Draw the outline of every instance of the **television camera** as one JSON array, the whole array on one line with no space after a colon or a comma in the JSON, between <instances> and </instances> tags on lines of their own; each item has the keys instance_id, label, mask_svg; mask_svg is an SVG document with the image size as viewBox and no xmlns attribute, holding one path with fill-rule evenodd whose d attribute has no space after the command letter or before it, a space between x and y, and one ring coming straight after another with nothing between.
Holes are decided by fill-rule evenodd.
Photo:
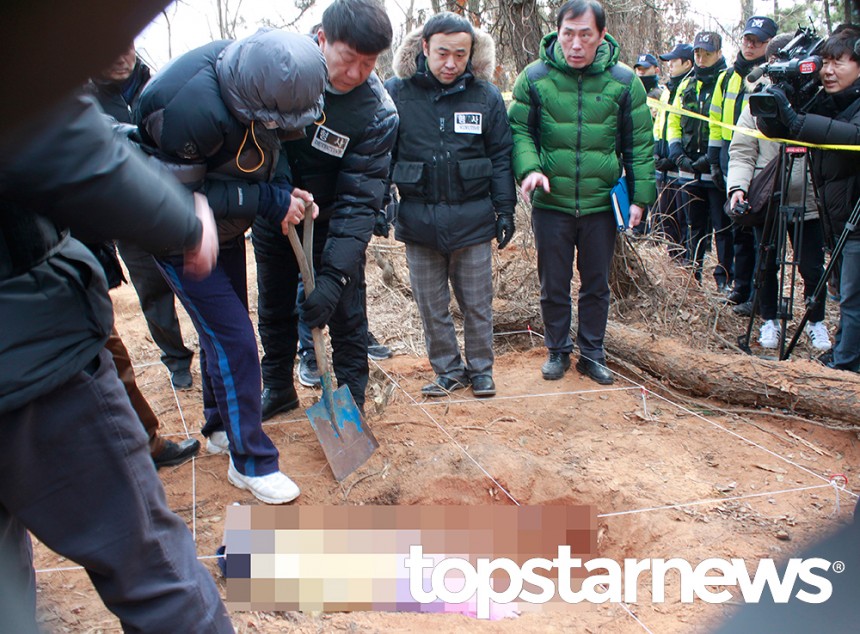
<instances>
[{"instance_id":1,"label":"television camera","mask_svg":"<svg viewBox=\"0 0 860 634\"><path fill-rule=\"evenodd\" d=\"M777 59L772 62L762 65L750 72L748 80L752 82L756 81L764 74L768 74L773 86L783 90L794 109L802 112L817 92L820 85L819 74L822 67L822 59L817 53L826 39L818 36L814 26L798 29L794 38L777 53ZM750 109L753 116L767 118L777 118L778 107L774 96L765 89L750 95L749 100Z\"/></svg>"}]
</instances>

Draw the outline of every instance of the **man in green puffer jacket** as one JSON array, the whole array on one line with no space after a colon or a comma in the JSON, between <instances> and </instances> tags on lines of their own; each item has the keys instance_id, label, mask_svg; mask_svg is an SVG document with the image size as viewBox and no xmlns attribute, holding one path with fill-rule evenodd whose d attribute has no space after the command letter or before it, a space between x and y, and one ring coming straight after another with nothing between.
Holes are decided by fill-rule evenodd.
<instances>
[{"instance_id":1,"label":"man in green puffer jacket","mask_svg":"<svg viewBox=\"0 0 860 634\"><path fill-rule=\"evenodd\" d=\"M619 62L620 45L605 31L605 11L596 0L569 0L557 11L557 32L544 36L538 61L532 63L516 78L509 114L514 137L513 167L523 195L528 198L534 191L532 220L538 256L538 271L541 284L541 307L549 356L541 371L545 380L561 379L570 365L571 285L573 260L576 254L580 281L576 343L581 355L576 369L602 384L612 384L612 375L606 367L604 340L610 297L608 280L617 229L610 201L610 191L624 172L630 196L630 228L640 223L643 208L655 200L652 123L644 89L631 68Z\"/></svg>"}]
</instances>

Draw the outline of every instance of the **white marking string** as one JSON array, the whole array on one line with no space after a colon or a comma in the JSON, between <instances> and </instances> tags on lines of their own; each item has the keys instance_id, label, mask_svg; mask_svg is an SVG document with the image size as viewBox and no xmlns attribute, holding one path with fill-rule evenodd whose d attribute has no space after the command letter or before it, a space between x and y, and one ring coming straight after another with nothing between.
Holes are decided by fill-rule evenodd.
<instances>
[{"instance_id":1,"label":"white marking string","mask_svg":"<svg viewBox=\"0 0 860 634\"><path fill-rule=\"evenodd\" d=\"M480 403L484 405L490 405L494 402L505 400L520 400L538 398L561 396L571 396L603 393L617 391L625 391L638 390L636 386L626 387L598 388L595 389L534 394L525 394L505 396L496 396L491 399L468 398L460 399L445 399L421 402L413 400L413 406L429 406L433 407L437 406L464 403Z\"/></svg>"},{"instance_id":2,"label":"white marking string","mask_svg":"<svg viewBox=\"0 0 860 634\"><path fill-rule=\"evenodd\" d=\"M426 409L390 374L374 360L373 363L389 380L396 387L401 390L412 403L418 406L431 422L435 424L467 458L473 462L484 475L488 478L517 506L521 506L514 496L491 475L488 470L483 467L434 417L430 412Z\"/></svg>"},{"instance_id":3,"label":"white marking string","mask_svg":"<svg viewBox=\"0 0 860 634\"><path fill-rule=\"evenodd\" d=\"M832 482L826 484L812 485L781 490L764 492L737 496L729 496L721 498L716 498L706 499L682 503L651 507L639 509L598 514L598 518L635 514L661 510L678 509L685 507L718 503L759 497L779 495L779 494L799 492L825 488L831 488Z\"/></svg>"},{"instance_id":4,"label":"white marking string","mask_svg":"<svg viewBox=\"0 0 860 634\"><path fill-rule=\"evenodd\" d=\"M192 491L192 535L194 543L197 544L196 515L196 456L191 458L192 474L192 481L191 485ZM168 380L168 384L170 385L185 433L185 438L191 438L178 395L177 391L171 379L169 370L167 370Z\"/></svg>"},{"instance_id":5,"label":"white marking string","mask_svg":"<svg viewBox=\"0 0 860 634\"><path fill-rule=\"evenodd\" d=\"M824 480L829 487L830 480L806 467L797 463L786 457L745 437L740 434L725 427L701 415L658 394L648 390L648 393L676 407L682 411L695 417L707 422L713 426L745 442L750 445L767 453L811 475L820 480ZM848 493L856 498L859 496L848 489L843 489ZM646 390L648 389L643 386L639 386Z\"/></svg>"},{"instance_id":6,"label":"white marking string","mask_svg":"<svg viewBox=\"0 0 860 634\"><path fill-rule=\"evenodd\" d=\"M648 632L648 634L654 634L633 612L625 602L620 602L618 605L624 609L628 614L632 618L641 626L644 631ZM603 584L597 584L604 592L604 593L608 592L608 588Z\"/></svg>"}]
</instances>

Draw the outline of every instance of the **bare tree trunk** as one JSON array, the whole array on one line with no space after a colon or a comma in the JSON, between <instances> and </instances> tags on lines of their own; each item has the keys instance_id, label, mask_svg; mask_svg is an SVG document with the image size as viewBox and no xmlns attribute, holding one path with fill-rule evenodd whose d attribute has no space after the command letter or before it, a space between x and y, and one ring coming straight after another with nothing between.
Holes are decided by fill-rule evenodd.
<instances>
[{"instance_id":1,"label":"bare tree trunk","mask_svg":"<svg viewBox=\"0 0 860 634\"><path fill-rule=\"evenodd\" d=\"M172 51L172 25L166 9L161 12L164 18L167 30L168 59L172 59L173 56Z\"/></svg>"},{"instance_id":2,"label":"bare tree trunk","mask_svg":"<svg viewBox=\"0 0 860 634\"><path fill-rule=\"evenodd\" d=\"M754 12L754 0L740 0L742 22L744 22L752 16Z\"/></svg>"},{"instance_id":3,"label":"bare tree trunk","mask_svg":"<svg viewBox=\"0 0 860 634\"><path fill-rule=\"evenodd\" d=\"M230 0L216 0L217 15L219 35L220 39L236 39L236 28L242 21L239 13L242 5L242 0L238 0L235 9L231 9L230 4Z\"/></svg>"},{"instance_id":4,"label":"bare tree trunk","mask_svg":"<svg viewBox=\"0 0 860 634\"><path fill-rule=\"evenodd\" d=\"M812 361L769 361L737 354L722 354L690 349L673 340L662 338L610 321L607 326L606 348L614 356L626 360L678 389L730 403L783 408L796 412L856 424L858 407L860 407L860 377L849 372L832 370Z\"/></svg>"},{"instance_id":5,"label":"bare tree trunk","mask_svg":"<svg viewBox=\"0 0 860 634\"><path fill-rule=\"evenodd\" d=\"M415 20L415 0L410 0L408 8L405 13L405 17L403 31L404 34L408 34L416 27Z\"/></svg>"},{"instance_id":6,"label":"bare tree trunk","mask_svg":"<svg viewBox=\"0 0 860 634\"><path fill-rule=\"evenodd\" d=\"M468 18L475 27L482 28L484 21L484 17L482 9L482 4L481 0L466 0L465 6L468 13Z\"/></svg>"},{"instance_id":7,"label":"bare tree trunk","mask_svg":"<svg viewBox=\"0 0 860 634\"><path fill-rule=\"evenodd\" d=\"M225 17L226 7L220 0L216 0L217 16L217 20L218 32L220 39L226 39L226 26L225 28L226 21Z\"/></svg>"},{"instance_id":8,"label":"bare tree trunk","mask_svg":"<svg viewBox=\"0 0 860 634\"><path fill-rule=\"evenodd\" d=\"M516 72L521 71L526 65L539 57L539 49L545 26L536 0L502 0L499 5L499 16L495 25L497 40L500 49L497 58L512 61Z\"/></svg>"},{"instance_id":9,"label":"bare tree trunk","mask_svg":"<svg viewBox=\"0 0 860 634\"><path fill-rule=\"evenodd\" d=\"M824 12L826 25L828 34L832 32L832 24L830 10L830 4L829 0L824 0Z\"/></svg>"}]
</instances>

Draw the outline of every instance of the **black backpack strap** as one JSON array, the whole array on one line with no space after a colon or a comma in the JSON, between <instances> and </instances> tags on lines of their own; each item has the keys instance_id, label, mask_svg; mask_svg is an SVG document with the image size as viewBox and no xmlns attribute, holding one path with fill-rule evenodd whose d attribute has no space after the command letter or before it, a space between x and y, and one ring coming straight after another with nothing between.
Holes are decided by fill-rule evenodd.
<instances>
[{"instance_id":1,"label":"black backpack strap","mask_svg":"<svg viewBox=\"0 0 860 634\"><path fill-rule=\"evenodd\" d=\"M720 105L721 109L721 117L725 116L724 115L726 98L726 94L729 82L734 72L734 68L730 67L724 72L722 81L720 82L721 94L721 101ZM740 91L735 102L735 112L732 113L734 118L733 123L736 123L740 113L737 110L737 106L741 96ZM743 88L743 81L741 84L741 91Z\"/></svg>"},{"instance_id":2,"label":"black backpack strap","mask_svg":"<svg viewBox=\"0 0 860 634\"><path fill-rule=\"evenodd\" d=\"M609 69L611 77L626 87L626 89L622 94L618 102L620 110L622 114L630 109L631 105L630 88L632 84L633 80L636 76L634 71L628 67L617 64L612 65ZM621 129L616 130L616 139L615 144L616 154L620 155L621 137Z\"/></svg>"},{"instance_id":3,"label":"black backpack strap","mask_svg":"<svg viewBox=\"0 0 860 634\"><path fill-rule=\"evenodd\" d=\"M540 138L540 125L542 104L539 93L535 85L537 81L547 76L549 71L548 67L541 59L526 67L526 77L528 81L529 88L530 108L528 118L528 127L536 148L539 153L541 147Z\"/></svg>"}]
</instances>

